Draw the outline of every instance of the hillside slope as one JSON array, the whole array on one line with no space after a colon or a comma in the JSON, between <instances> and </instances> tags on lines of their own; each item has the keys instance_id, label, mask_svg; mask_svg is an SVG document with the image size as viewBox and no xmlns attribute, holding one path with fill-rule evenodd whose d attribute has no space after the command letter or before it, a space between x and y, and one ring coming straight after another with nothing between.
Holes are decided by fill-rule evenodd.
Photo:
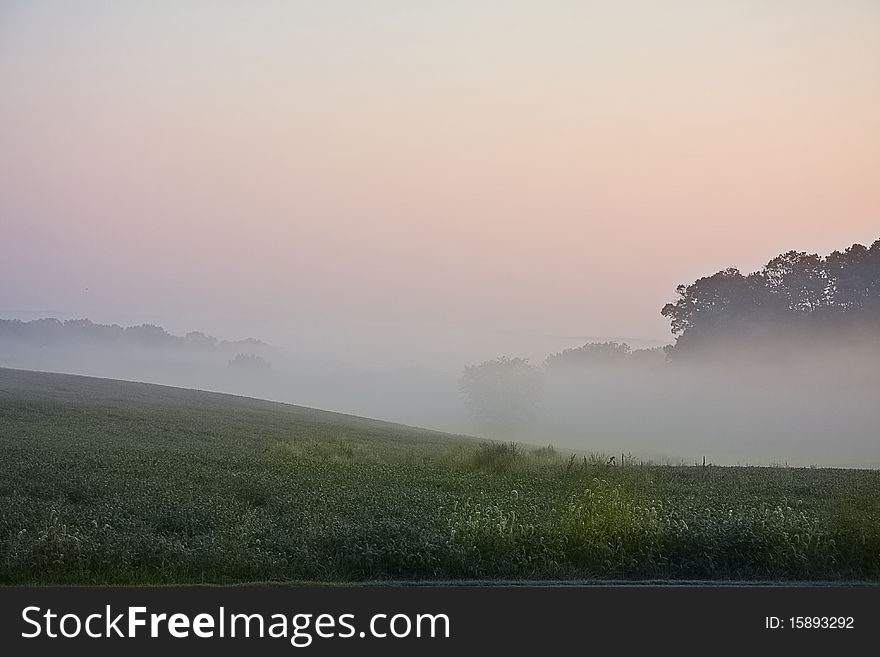
<instances>
[{"instance_id":1,"label":"hillside slope","mask_svg":"<svg viewBox=\"0 0 880 657\"><path fill-rule=\"evenodd\" d=\"M258 400L144 384L0 369L0 583L160 583L475 579L488 580L628 578L880 580L880 472L774 468L608 467L602 461L559 454L553 449L494 444L377 421Z\"/></svg>"},{"instance_id":2,"label":"hillside slope","mask_svg":"<svg viewBox=\"0 0 880 657\"><path fill-rule=\"evenodd\" d=\"M0 368L0 403L10 420L17 409L30 413L39 407L48 413L72 413L63 418L71 431L107 429L109 419L125 419L125 428L139 431L181 431L180 437L251 438L255 441L270 439L294 440L355 438L423 447L427 444L459 442L468 438L399 424L283 403L233 395L159 385L73 375ZM94 419L98 424L76 421Z\"/></svg>"}]
</instances>

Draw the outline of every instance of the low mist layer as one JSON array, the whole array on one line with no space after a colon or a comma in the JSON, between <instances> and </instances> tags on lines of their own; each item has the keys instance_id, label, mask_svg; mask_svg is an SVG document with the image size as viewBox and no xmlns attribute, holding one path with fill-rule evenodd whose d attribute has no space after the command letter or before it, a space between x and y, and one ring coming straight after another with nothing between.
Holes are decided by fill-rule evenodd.
<instances>
[{"instance_id":1,"label":"low mist layer","mask_svg":"<svg viewBox=\"0 0 880 657\"><path fill-rule=\"evenodd\" d=\"M650 460L661 463L771 464L880 467L880 239L868 247L857 244L826 256L791 251L775 258L759 271L745 276L732 267L677 288L678 299L661 309L677 339L665 348L633 348L619 340L592 342L546 355L538 365L523 357L502 357L458 369L444 361L428 367L400 366L408 360L405 348L392 362L378 366L366 354L333 358L304 346L296 349L272 345L257 339L221 340L196 330L178 337L153 324L125 328L79 320L0 321L0 365L17 368L69 372L229 392L328 409L454 432L583 450L607 460Z\"/></svg>"}]
</instances>

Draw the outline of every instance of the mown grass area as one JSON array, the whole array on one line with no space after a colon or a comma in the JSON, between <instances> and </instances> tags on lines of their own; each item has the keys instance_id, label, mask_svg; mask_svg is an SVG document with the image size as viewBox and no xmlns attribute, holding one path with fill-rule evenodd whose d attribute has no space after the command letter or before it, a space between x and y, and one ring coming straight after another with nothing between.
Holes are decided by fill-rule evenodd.
<instances>
[{"instance_id":1,"label":"mown grass area","mask_svg":"<svg viewBox=\"0 0 880 657\"><path fill-rule=\"evenodd\" d=\"M307 581L640 578L766 580L880 580L880 471L731 467L605 466L599 460L561 454L552 449L492 444L370 420L244 398L140 384L0 369L0 583L225 583L259 581Z\"/></svg>"}]
</instances>

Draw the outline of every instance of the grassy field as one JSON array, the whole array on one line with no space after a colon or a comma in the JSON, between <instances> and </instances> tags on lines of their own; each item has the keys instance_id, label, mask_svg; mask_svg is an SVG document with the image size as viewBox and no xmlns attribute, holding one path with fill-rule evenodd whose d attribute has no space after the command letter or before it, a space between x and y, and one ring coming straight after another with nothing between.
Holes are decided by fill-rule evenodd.
<instances>
[{"instance_id":1,"label":"grassy field","mask_svg":"<svg viewBox=\"0 0 880 657\"><path fill-rule=\"evenodd\" d=\"M607 466L588 458L540 448L492 444L360 418L244 398L142 384L0 369L0 583L227 583L271 580L337 582L370 580L547 579L880 580L880 471L730 467Z\"/></svg>"}]
</instances>

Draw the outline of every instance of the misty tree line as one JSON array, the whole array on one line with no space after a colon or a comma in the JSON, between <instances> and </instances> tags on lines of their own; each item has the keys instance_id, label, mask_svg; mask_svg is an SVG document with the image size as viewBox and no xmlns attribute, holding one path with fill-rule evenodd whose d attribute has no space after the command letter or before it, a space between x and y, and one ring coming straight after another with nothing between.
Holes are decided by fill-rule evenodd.
<instances>
[{"instance_id":1,"label":"misty tree line","mask_svg":"<svg viewBox=\"0 0 880 657\"><path fill-rule=\"evenodd\" d=\"M199 331L192 331L183 336L173 335L160 326L149 324L125 327L115 324L110 325L94 323L87 319L61 321L52 317L29 321L0 319L0 340L16 340L40 346L62 345L69 342L84 343L106 347L138 347L205 352L217 349L224 350L250 349L257 350L267 347L266 343L252 338L236 341L223 341Z\"/></svg>"},{"instance_id":2,"label":"misty tree line","mask_svg":"<svg viewBox=\"0 0 880 657\"><path fill-rule=\"evenodd\" d=\"M672 333L677 336L676 344L668 350L670 361L739 339L752 339L757 336L784 336L796 331L798 335L831 336L855 330L876 334L880 321L880 238L869 247L859 244L826 256L790 251L773 258L759 271L744 276L737 268L728 268L690 284L677 286L678 300L664 306L660 313L670 320Z\"/></svg>"},{"instance_id":3,"label":"misty tree line","mask_svg":"<svg viewBox=\"0 0 880 657\"><path fill-rule=\"evenodd\" d=\"M271 368L271 363L259 355L251 353L239 353L232 359L228 361L228 366L232 369L244 371L252 371L267 370Z\"/></svg>"},{"instance_id":4,"label":"misty tree line","mask_svg":"<svg viewBox=\"0 0 880 657\"><path fill-rule=\"evenodd\" d=\"M480 432L488 435L503 434L518 427L526 426L533 420L542 389L547 379L594 372L607 376L611 372L658 367L667 360L663 347L633 350L625 343L610 341L586 344L580 347L567 349L548 356L540 367L529 363L528 359L503 357L466 367L458 383L466 404Z\"/></svg>"},{"instance_id":5,"label":"misty tree line","mask_svg":"<svg viewBox=\"0 0 880 657\"><path fill-rule=\"evenodd\" d=\"M757 359L767 357L762 345L778 351L780 344L805 336L831 342L854 336L868 339L874 350L880 353L880 238L869 247L859 244L826 256L790 251L773 258L760 271L745 275L731 267L676 288L678 299L662 307L661 314L669 320L676 343L665 348L634 350L620 342L590 343L549 356L538 367L521 358L500 358L466 366L458 384L467 407L481 433L502 435L531 421L536 413L541 391L547 379L566 374L606 376L624 376L636 370L664 368L696 358L710 360L734 351L737 358L751 350Z\"/></svg>"}]
</instances>

